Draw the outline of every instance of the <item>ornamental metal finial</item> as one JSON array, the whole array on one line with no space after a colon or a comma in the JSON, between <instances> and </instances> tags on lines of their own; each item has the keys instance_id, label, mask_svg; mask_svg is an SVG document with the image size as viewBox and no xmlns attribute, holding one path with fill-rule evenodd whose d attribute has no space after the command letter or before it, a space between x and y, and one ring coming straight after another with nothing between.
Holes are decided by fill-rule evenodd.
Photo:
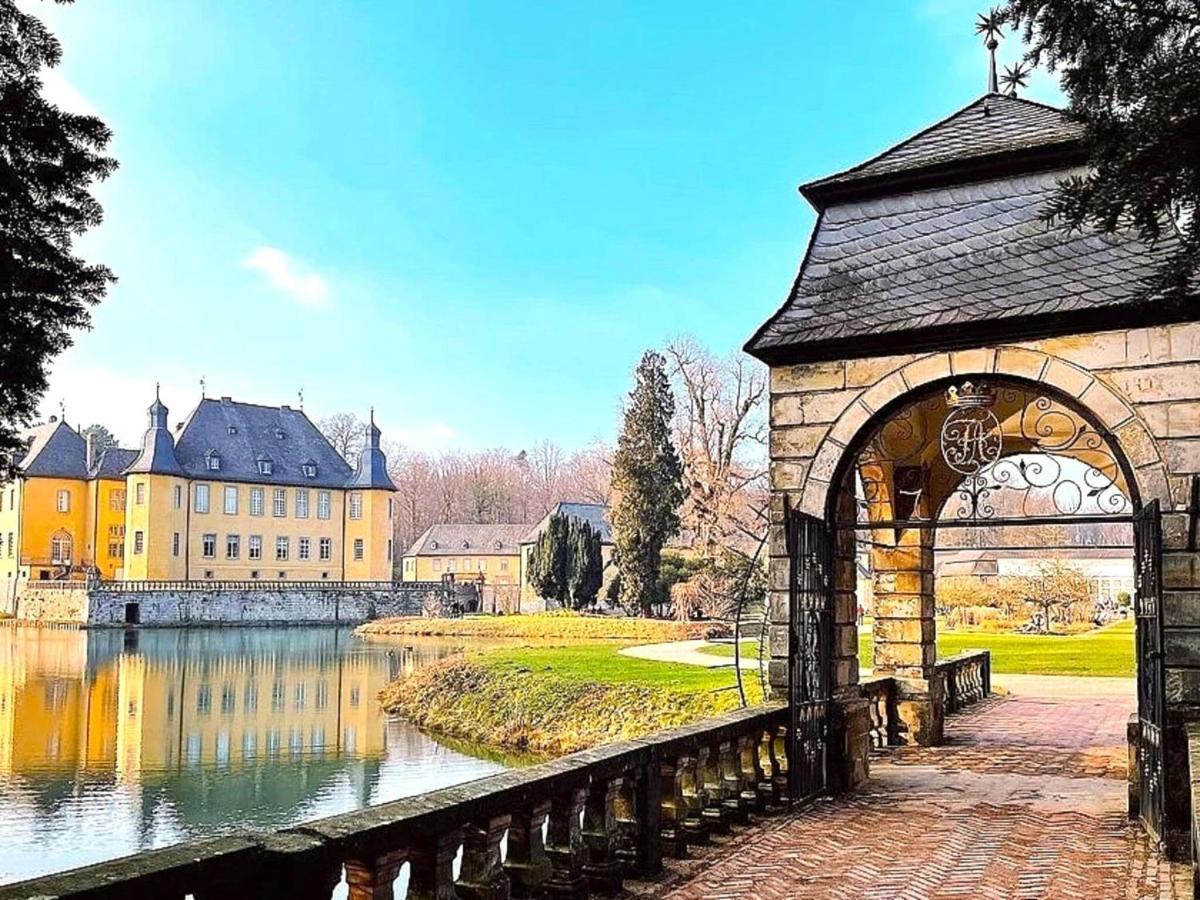
<instances>
[{"instance_id":1,"label":"ornamental metal finial","mask_svg":"<svg viewBox=\"0 0 1200 900\"><path fill-rule=\"evenodd\" d=\"M202 401L206 396L206 378L202 375L200 379L201 397Z\"/></svg>"},{"instance_id":2,"label":"ornamental metal finial","mask_svg":"<svg viewBox=\"0 0 1200 900\"><path fill-rule=\"evenodd\" d=\"M1004 14L999 8L993 7L987 14L979 13L976 28L976 33L984 37L985 46L989 52L988 86L987 93L992 94L999 93L996 60L996 50L1002 37L1002 27L1004 20Z\"/></svg>"},{"instance_id":3,"label":"ornamental metal finial","mask_svg":"<svg viewBox=\"0 0 1200 900\"><path fill-rule=\"evenodd\" d=\"M300 388L298 391L299 408L302 412L304 409L304 389Z\"/></svg>"},{"instance_id":4,"label":"ornamental metal finial","mask_svg":"<svg viewBox=\"0 0 1200 900\"><path fill-rule=\"evenodd\" d=\"M1005 73L999 81L1006 87L1008 96L1017 98L1017 89L1026 87L1031 70L1024 62L1019 62L1014 65L1005 67Z\"/></svg>"}]
</instances>

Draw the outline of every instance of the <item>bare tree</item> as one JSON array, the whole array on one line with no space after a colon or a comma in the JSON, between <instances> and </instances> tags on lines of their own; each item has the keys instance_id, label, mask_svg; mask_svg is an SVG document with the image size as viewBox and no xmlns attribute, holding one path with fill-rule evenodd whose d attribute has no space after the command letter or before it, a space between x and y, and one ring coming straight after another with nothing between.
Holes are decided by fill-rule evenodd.
<instances>
[{"instance_id":1,"label":"bare tree","mask_svg":"<svg viewBox=\"0 0 1200 900\"><path fill-rule=\"evenodd\" d=\"M676 394L676 438L681 454L688 491L682 515L684 528L693 533L697 548L704 557L714 559L724 545L758 540L766 526L762 513L766 496L766 419L763 406L767 393L767 376L762 366L740 355L720 360L691 337L682 337L670 341L665 349Z\"/></svg>"},{"instance_id":2,"label":"bare tree","mask_svg":"<svg viewBox=\"0 0 1200 900\"><path fill-rule=\"evenodd\" d=\"M565 457L561 448L552 441L542 439L524 457L527 486L527 494L534 517L539 518L549 512L564 496Z\"/></svg>"},{"instance_id":3,"label":"bare tree","mask_svg":"<svg viewBox=\"0 0 1200 900\"><path fill-rule=\"evenodd\" d=\"M591 445L572 454L566 465L566 473L563 479L564 485L562 491L566 496L561 499L573 499L585 502L610 505L611 494L613 448L598 441Z\"/></svg>"},{"instance_id":4,"label":"bare tree","mask_svg":"<svg viewBox=\"0 0 1200 900\"><path fill-rule=\"evenodd\" d=\"M364 441L365 425L354 413L339 412L319 421L318 428L342 457L352 465L356 464Z\"/></svg>"}]
</instances>

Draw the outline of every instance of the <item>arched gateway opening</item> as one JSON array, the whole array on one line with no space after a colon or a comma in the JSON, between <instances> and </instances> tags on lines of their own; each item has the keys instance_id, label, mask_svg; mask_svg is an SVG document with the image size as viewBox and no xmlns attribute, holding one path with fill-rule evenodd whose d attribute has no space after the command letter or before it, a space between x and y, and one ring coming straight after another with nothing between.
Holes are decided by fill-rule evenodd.
<instances>
[{"instance_id":1,"label":"arched gateway opening","mask_svg":"<svg viewBox=\"0 0 1200 900\"><path fill-rule=\"evenodd\" d=\"M939 378L902 393L868 416L844 445L832 444L823 516L785 499L785 543L790 562L790 692L795 713L797 792L806 795L819 780L818 768L836 772L845 761L823 759L822 743L832 734L832 754L848 753L845 709L826 726L821 714L825 697L851 698L860 678L858 655L860 629L871 629L873 676L890 676L897 689L895 736L899 743L940 744L949 691L955 688L938 662L937 556L940 549L969 546L1000 552L1015 547L1027 561L1045 560L1077 546L1125 551L1135 589L1130 615L1136 620L1139 816L1156 837L1163 831L1163 737L1165 710L1160 573L1161 546L1159 502L1142 496L1135 469L1119 439L1084 401L1044 382L995 372ZM971 539L945 540L951 534Z\"/></svg>"}]
</instances>

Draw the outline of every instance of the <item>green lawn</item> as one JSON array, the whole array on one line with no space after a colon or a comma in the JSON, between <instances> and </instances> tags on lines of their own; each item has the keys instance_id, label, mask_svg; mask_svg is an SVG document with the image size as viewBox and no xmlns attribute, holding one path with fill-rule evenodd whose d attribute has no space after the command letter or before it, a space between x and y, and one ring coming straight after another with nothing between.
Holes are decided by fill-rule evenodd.
<instances>
[{"instance_id":1,"label":"green lawn","mask_svg":"<svg viewBox=\"0 0 1200 900\"><path fill-rule=\"evenodd\" d=\"M939 657L948 657L967 650L991 650L993 671L998 673L1103 676L1132 676L1135 670L1134 649L1134 622L1124 621L1105 628L1076 635L1043 635L941 630L937 639ZM869 633L859 633L859 663L866 668L872 667L872 641ZM724 644L706 648L702 652L732 657L733 645ZM752 657L758 652L754 641L743 642L743 653Z\"/></svg>"},{"instance_id":2,"label":"green lawn","mask_svg":"<svg viewBox=\"0 0 1200 900\"><path fill-rule=\"evenodd\" d=\"M611 684L633 684L664 688L683 693L703 692L736 687L736 677L731 668L707 669L691 665L659 662L620 655L618 646L608 643L533 648L529 647L495 649L486 651L478 659L490 669L524 670L551 675L556 680L570 682L595 682Z\"/></svg>"}]
</instances>

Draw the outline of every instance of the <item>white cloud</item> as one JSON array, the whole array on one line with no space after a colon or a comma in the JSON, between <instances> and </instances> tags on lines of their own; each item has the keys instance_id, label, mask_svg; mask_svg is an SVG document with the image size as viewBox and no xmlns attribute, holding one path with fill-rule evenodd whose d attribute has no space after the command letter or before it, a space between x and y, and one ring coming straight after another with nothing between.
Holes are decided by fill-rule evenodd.
<instances>
[{"instance_id":1,"label":"white cloud","mask_svg":"<svg viewBox=\"0 0 1200 900\"><path fill-rule=\"evenodd\" d=\"M68 81L59 69L46 68L42 70L41 75L43 86L42 94L44 98L66 112L84 115L99 115L99 112L93 104Z\"/></svg>"},{"instance_id":2,"label":"white cloud","mask_svg":"<svg viewBox=\"0 0 1200 900\"><path fill-rule=\"evenodd\" d=\"M242 263L244 267L258 271L267 277L273 286L301 305L312 307L321 307L327 305L329 289L325 279L313 272L304 272L293 258L280 249L264 245L256 248Z\"/></svg>"}]
</instances>

